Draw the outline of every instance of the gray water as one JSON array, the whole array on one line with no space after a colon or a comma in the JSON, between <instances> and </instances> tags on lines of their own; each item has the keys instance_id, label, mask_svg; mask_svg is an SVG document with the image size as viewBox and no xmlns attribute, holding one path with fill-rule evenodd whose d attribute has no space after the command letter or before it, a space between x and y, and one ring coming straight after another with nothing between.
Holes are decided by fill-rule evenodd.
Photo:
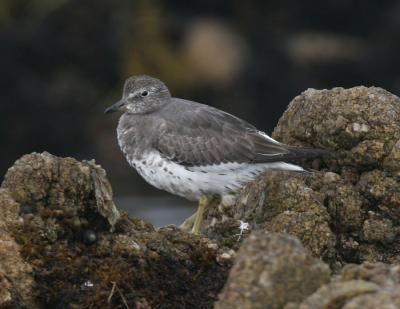
<instances>
[{"instance_id":1,"label":"gray water","mask_svg":"<svg viewBox=\"0 0 400 309\"><path fill-rule=\"evenodd\" d=\"M124 197L117 197L113 199L119 209L126 211L131 216L140 218L151 223L156 227L160 227L171 224L179 225L196 211L197 204L175 196L147 197L128 196Z\"/></svg>"}]
</instances>

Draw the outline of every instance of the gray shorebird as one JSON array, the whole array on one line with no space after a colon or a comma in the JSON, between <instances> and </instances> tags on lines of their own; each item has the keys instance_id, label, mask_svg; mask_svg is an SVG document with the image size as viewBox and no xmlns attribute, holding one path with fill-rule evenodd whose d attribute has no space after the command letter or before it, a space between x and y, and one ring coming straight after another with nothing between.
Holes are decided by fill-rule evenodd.
<instances>
[{"instance_id":1,"label":"gray shorebird","mask_svg":"<svg viewBox=\"0 0 400 309\"><path fill-rule=\"evenodd\" d=\"M161 80L144 75L128 77L124 85L122 99L105 110L105 114L120 110L125 111L120 118L117 130L118 143L127 160L147 182L155 187L191 200L199 201L198 211L186 221L185 226L191 225L193 234L199 233L205 209L214 197L234 192L259 175L269 170L281 170L303 172L304 168L289 162L301 158L315 157L321 154L321 150L306 148L296 148L281 143L273 139L247 122L216 108L191 101L172 97L168 88Z\"/></svg>"}]
</instances>

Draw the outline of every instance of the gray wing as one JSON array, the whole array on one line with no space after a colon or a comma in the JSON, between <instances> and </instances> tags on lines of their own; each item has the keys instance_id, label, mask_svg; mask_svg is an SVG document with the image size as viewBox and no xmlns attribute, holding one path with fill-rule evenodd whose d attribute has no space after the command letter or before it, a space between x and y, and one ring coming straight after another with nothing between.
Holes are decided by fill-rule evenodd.
<instances>
[{"instance_id":1,"label":"gray wing","mask_svg":"<svg viewBox=\"0 0 400 309\"><path fill-rule=\"evenodd\" d=\"M297 158L318 156L322 151L315 149L294 148L277 142L263 134L250 124L232 115L209 106L195 103L188 108L183 104L169 117L163 117L163 122L159 129L159 138L154 141L154 147L165 157L186 166L201 166L232 162L247 163L261 163L293 160Z\"/></svg>"}]
</instances>

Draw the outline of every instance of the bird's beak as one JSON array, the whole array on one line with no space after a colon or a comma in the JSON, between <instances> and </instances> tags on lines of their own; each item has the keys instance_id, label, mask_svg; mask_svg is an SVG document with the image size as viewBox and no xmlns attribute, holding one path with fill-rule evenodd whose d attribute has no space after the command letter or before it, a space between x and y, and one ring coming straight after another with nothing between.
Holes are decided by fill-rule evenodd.
<instances>
[{"instance_id":1,"label":"bird's beak","mask_svg":"<svg viewBox=\"0 0 400 309\"><path fill-rule=\"evenodd\" d=\"M104 113L107 114L112 113L117 111L122 107L125 105L125 101L126 100L122 99L121 100L109 107L105 109Z\"/></svg>"}]
</instances>

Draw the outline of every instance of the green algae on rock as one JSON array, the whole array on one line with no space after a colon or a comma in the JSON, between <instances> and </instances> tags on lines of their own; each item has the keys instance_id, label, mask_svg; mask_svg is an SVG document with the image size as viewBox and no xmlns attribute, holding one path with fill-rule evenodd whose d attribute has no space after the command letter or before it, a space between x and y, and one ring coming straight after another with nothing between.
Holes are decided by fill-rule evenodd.
<instances>
[{"instance_id":1,"label":"green algae on rock","mask_svg":"<svg viewBox=\"0 0 400 309\"><path fill-rule=\"evenodd\" d=\"M139 219L130 219L127 215L119 213L112 201L112 192L104 171L92 162L79 162L71 158L60 158L47 153L39 154L35 153L22 157L6 174L0 193L1 208L0 227L8 233L0 235L0 287L5 287L0 294L0 306L9 304L29 308L115 308L124 307L124 301L132 308L179 308L184 307L211 308L224 284L232 258L232 253L221 249L207 239L195 236L173 227L156 230L149 224ZM26 213L23 208L31 209L30 213Z\"/></svg>"}]
</instances>

